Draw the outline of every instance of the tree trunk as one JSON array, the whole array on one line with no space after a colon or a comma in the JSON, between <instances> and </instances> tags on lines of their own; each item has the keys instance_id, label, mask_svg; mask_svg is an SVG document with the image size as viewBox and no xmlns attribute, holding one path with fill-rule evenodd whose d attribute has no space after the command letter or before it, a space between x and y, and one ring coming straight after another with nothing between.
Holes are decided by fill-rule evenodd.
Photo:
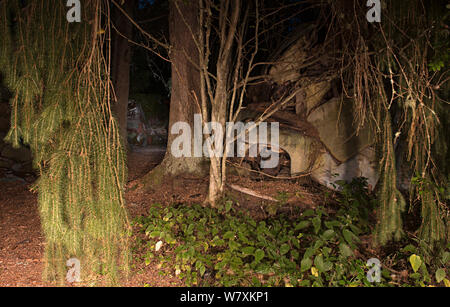
<instances>
[{"instance_id":1,"label":"tree trunk","mask_svg":"<svg viewBox=\"0 0 450 307\"><path fill-rule=\"evenodd\" d=\"M170 31L171 51L170 56L172 68L172 85L169 120L169 131L167 150L163 162L144 177L144 182L148 185L160 184L163 177L168 176L175 176L182 173L203 176L207 173L207 168L208 164L205 158L199 157L193 157L194 149L193 151L194 141L191 141L191 156L187 157L174 157L171 151L171 147L174 140L179 135L171 135L171 127L177 122L184 122L189 124L191 128L192 136L194 131L194 114L201 113L196 99L199 99L200 87L200 72L191 62L197 63L199 58L199 54L193 38L192 34L197 35L199 27L198 20L198 5L197 1L190 1L172 0L170 4L169 29ZM181 16L177 8L182 12Z\"/></svg>"},{"instance_id":2,"label":"tree trunk","mask_svg":"<svg viewBox=\"0 0 450 307\"><path fill-rule=\"evenodd\" d=\"M115 7L113 5L112 14L112 22L120 33L114 32L113 30L112 39L112 47L111 70L112 79L115 95L113 107L113 112L118 122L120 133L125 148L127 144L127 115L130 80L130 70L131 54L132 52L127 38L132 38L133 26L127 17ZM124 3L123 8L131 17L132 15L134 4L134 0L129 0Z\"/></svg>"},{"instance_id":3,"label":"tree trunk","mask_svg":"<svg viewBox=\"0 0 450 307\"><path fill-rule=\"evenodd\" d=\"M210 178L208 195L205 201L207 203L214 207L223 196L225 189L226 172L222 169L227 166L223 162L224 157L210 157ZM217 75L219 76L216 89L216 98L211 109L211 121L219 123L222 127L226 127L227 107L227 89L226 79L220 77L228 75L228 71L224 71L219 68Z\"/></svg>"}]
</instances>

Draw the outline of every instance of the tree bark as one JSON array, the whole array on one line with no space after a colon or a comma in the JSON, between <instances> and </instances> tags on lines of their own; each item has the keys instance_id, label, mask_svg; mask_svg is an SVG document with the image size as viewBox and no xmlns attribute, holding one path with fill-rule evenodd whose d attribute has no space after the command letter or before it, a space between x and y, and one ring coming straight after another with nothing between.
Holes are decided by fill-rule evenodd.
<instances>
[{"instance_id":1,"label":"tree bark","mask_svg":"<svg viewBox=\"0 0 450 307\"><path fill-rule=\"evenodd\" d=\"M199 28L198 15L199 9L197 1L190 1L174 0L170 2L169 26L171 47L170 55L172 70L172 83L170 107L169 122L169 133L166 154L161 164L144 177L144 182L148 185L160 184L163 177L170 176L175 176L179 174L190 174L200 176L206 175L208 164L206 159L201 157L193 157L194 149L193 151L194 141L191 141L191 156L177 158L172 155L171 150L172 143L177 136L170 133L174 123L182 121L189 124L191 128L192 138L194 130L194 114L201 113L197 99L200 92L200 73L193 63L198 63L199 54L192 35L197 35ZM181 11L182 15L178 12Z\"/></svg>"},{"instance_id":2,"label":"tree bark","mask_svg":"<svg viewBox=\"0 0 450 307\"><path fill-rule=\"evenodd\" d=\"M127 38L132 38L133 26L127 17L115 7L113 5L112 14L112 22L119 33L113 31L112 38L112 47L111 70L112 80L114 89L115 97L113 105L113 112L118 122L120 133L125 148L127 144L127 114L129 93L130 81L130 65L132 52ZM134 4L134 0L127 0L123 5L123 9L131 16L132 16Z\"/></svg>"},{"instance_id":3,"label":"tree bark","mask_svg":"<svg viewBox=\"0 0 450 307\"><path fill-rule=\"evenodd\" d=\"M219 123L222 127L226 127L227 115L234 110L228 110L229 94L232 86L230 82L233 73L232 64L232 58L235 54L234 51L240 47L235 42L239 20L241 4L241 0L235 0L230 2L224 1L220 1L220 11L219 22L220 28L218 32L220 32L219 38L220 46L218 54L216 73L216 83L213 102L211 102L211 121ZM208 195L204 201L214 207L223 196L225 191L226 171L226 156L211 157L210 164L210 177Z\"/></svg>"}]
</instances>

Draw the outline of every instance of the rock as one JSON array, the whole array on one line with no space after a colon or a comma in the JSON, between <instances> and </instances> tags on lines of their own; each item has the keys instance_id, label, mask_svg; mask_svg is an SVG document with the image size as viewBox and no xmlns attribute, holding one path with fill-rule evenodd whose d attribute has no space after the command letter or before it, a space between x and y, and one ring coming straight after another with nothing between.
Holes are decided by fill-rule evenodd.
<instances>
[{"instance_id":1,"label":"rock","mask_svg":"<svg viewBox=\"0 0 450 307\"><path fill-rule=\"evenodd\" d=\"M9 144L3 148L1 154L2 157L7 158L13 160L17 162L27 162L32 160L32 157L31 152L28 148L24 147L21 147L17 149L14 148Z\"/></svg>"},{"instance_id":2,"label":"rock","mask_svg":"<svg viewBox=\"0 0 450 307\"><path fill-rule=\"evenodd\" d=\"M313 179L321 184L333 189L339 190L339 186L335 184L336 181L343 180L347 182L351 182L353 178L360 177L366 177L370 191L374 188L379 178L378 169L378 165L374 148L368 147L351 159L350 159L343 163L337 163L329 153L325 153L320 156L316 162L311 175Z\"/></svg>"},{"instance_id":3,"label":"rock","mask_svg":"<svg viewBox=\"0 0 450 307\"><path fill-rule=\"evenodd\" d=\"M356 135L356 126L354 122L353 105L351 100L344 100L341 107L341 98L334 98L313 110L307 119L309 123L313 125L318 130L320 139L332 156L343 163L353 157L361 151L374 143L375 139L371 130L366 126L361 128L358 135Z\"/></svg>"}]
</instances>

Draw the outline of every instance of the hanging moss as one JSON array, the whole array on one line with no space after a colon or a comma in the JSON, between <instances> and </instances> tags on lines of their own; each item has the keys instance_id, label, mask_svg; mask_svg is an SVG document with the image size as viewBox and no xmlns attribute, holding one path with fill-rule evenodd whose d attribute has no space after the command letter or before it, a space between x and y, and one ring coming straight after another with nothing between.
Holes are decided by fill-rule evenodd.
<instances>
[{"instance_id":1,"label":"hanging moss","mask_svg":"<svg viewBox=\"0 0 450 307\"><path fill-rule=\"evenodd\" d=\"M109 34L108 20L102 12L102 0L84 1L82 7L83 23L68 23L66 19L67 8L64 1L54 0L12 1L0 1L0 69L10 90L14 93L11 102L11 129L5 139L17 147L22 143L28 144L33 152L35 168L39 170L40 177L35 186L39 194L38 200L42 226L46 241L44 278L63 283L67 272L66 261L74 256L81 262L81 278L83 282L90 282L104 275L109 283L117 283L119 269L128 270L129 258L129 246L128 242L130 226L124 204L124 183L126 179L125 155L120 140L117 124L110 111L108 69L104 55L108 46L106 38ZM99 34L100 25L106 26L105 34Z\"/></svg>"},{"instance_id":2,"label":"hanging moss","mask_svg":"<svg viewBox=\"0 0 450 307\"><path fill-rule=\"evenodd\" d=\"M404 163L422 181L432 183L428 185L416 186L411 191L412 199L420 199L422 206L422 225L419 231L420 238L431 245L435 245L450 235L445 230L446 219L450 211L449 207L436 191L448 185L448 158L445 108L448 100L448 68L449 34L446 25L450 16L447 0L434 1L412 0L406 4L401 1L390 0L382 2L381 22L370 23L366 19L367 6L359 1L347 1L341 0L330 2L332 15L330 33L326 40L336 45L341 61L340 71L345 93L355 99L355 120L361 128L369 122L379 134L377 145L380 149L380 170L378 223L375 237L378 243L384 244L391 240L400 238L403 232L401 214L405 204L402 196L396 186L396 157L394 153L394 142L400 140L405 140L407 149ZM398 110L395 123L390 121L394 109Z\"/></svg>"},{"instance_id":3,"label":"hanging moss","mask_svg":"<svg viewBox=\"0 0 450 307\"><path fill-rule=\"evenodd\" d=\"M439 204L440 204L439 197L434 188L428 184L424 184L426 186L421 188L420 192L422 203L421 213L422 217L422 222L421 226L419 230L419 237L426 243L431 247L438 246L443 243L447 240L447 236L445 224L441 218Z\"/></svg>"},{"instance_id":4,"label":"hanging moss","mask_svg":"<svg viewBox=\"0 0 450 307\"><path fill-rule=\"evenodd\" d=\"M393 143L391 119L388 112L384 117L382 144L382 158L380 164L380 186L378 194L380 205L378 209L378 222L376 232L376 243L383 245L392 240L400 240L404 234L402 228L403 225L401 215L405 208L405 201L403 196L397 188L396 185L396 178L395 155Z\"/></svg>"}]
</instances>

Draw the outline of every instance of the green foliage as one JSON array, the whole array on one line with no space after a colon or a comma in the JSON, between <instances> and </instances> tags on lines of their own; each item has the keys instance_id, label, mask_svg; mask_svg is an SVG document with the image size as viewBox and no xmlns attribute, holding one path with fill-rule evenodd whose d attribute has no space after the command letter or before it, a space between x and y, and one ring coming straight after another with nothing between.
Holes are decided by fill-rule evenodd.
<instances>
[{"instance_id":1,"label":"green foliage","mask_svg":"<svg viewBox=\"0 0 450 307\"><path fill-rule=\"evenodd\" d=\"M411 169L437 184L445 186L448 172L448 110L449 85L448 87L449 41L448 19L450 12L447 1L430 1L410 0L406 6L402 1L388 0L383 2L383 23L367 23L363 12L367 11L362 3L354 2L356 9L360 9L361 14L354 14L348 9L343 0L327 1L331 7L332 14L336 17L330 27L330 32L335 34L342 43L342 70L341 79L347 93L352 93L355 103L355 121L360 127L370 124L377 133L377 144L380 148L380 183L377 236L377 243L385 245L392 241L398 241L403 235L401 214L406 204L396 186L394 142L399 140L406 143L405 157ZM433 201L433 192L418 197L423 206L423 238L429 236L432 245L443 237L442 233L443 215L437 221L441 208L448 212L448 204ZM391 122L390 116L396 114L395 121ZM410 199L416 199L416 194Z\"/></svg>"},{"instance_id":2,"label":"green foliage","mask_svg":"<svg viewBox=\"0 0 450 307\"><path fill-rule=\"evenodd\" d=\"M185 281L188 286L197 285L230 286L297 285L304 279L308 280L314 254L323 247L325 241L344 242L342 231L340 238L329 232L325 236L321 230L321 216L325 214L321 210L316 214L311 210L304 213L300 219L290 220L283 216L259 222L244 214L235 212L230 201L222 207L215 209L195 205L191 207L165 207L156 205L151 208L147 217L141 217L136 221L146 235L151 248L159 239L165 243L162 251L149 250L146 257L148 264L151 258L157 257L161 264L173 268L176 274ZM315 260L322 271L329 271L332 265L326 257L326 261Z\"/></svg>"},{"instance_id":3,"label":"green foliage","mask_svg":"<svg viewBox=\"0 0 450 307\"><path fill-rule=\"evenodd\" d=\"M11 129L5 139L17 147L22 142L29 145L33 153L35 168L39 170L40 177L35 187L39 193L38 201L43 231L46 241L45 250L46 264L44 278L63 283L67 271L66 262L69 258L76 257L81 261L81 277L84 282L103 274L113 283L117 281L117 264L128 267L128 222L124 204L123 192L126 172L125 157L119 137L117 124L110 113L109 100L110 90L104 65L102 37L94 27L95 23L68 23L66 19L67 9L62 1L0 1L0 69L5 78L5 83L13 93L11 101ZM93 1L83 5L83 18L99 22L100 14Z\"/></svg>"},{"instance_id":4,"label":"green foliage","mask_svg":"<svg viewBox=\"0 0 450 307\"><path fill-rule=\"evenodd\" d=\"M136 221L148 238L151 247L160 240L164 242L164 250L156 252L152 249L147 254L147 264L154 257L167 266L172 266L180 278L184 278L187 285L207 285L222 286L299 285L306 282L316 285L338 285L338 281L351 272L360 262L351 262L348 267L346 259L353 258L353 251L359 239L355 232L361 232L357 226L347 225L348 219L343 217L333 220L322 210L307 210L299 219L289 220L285 215L258 222L246 215L235 212L231 207L218 209L206 208L200 206L164 208L158 204L149 210L149 216ZM314 263L321 277L316 277L309 272ZM167 255L172 255L171 259L167 259ZM363 267L360 272L365 273Z\"/></svg>"},{"instance_id":5,"label":"green foliage","mask_svg":"<svg viewBox=\"0 0 450 307\"><path fill-rule=\"evenodd\" d=\"M408 277L411 285L425 287L423 286L438 285L448 287L450 287L450 283L448 279L448 268L450 264L450 244L447 244L447 246L436 254L432 256L420 246L420 241L418 246L411 244L407 245L399 251L399 257L406 257L409 265L412 271ZM429 272L435 272L433 274Z\"/></svg>"},{"instance_id":6,"label":"green foliage","mask_svg":"<svg viewBox=\"0 0 450 307\"><path fill-rule=\"evenodd\" d=\"M370 283L367 278L369 268L366 264L367 260L360 256L361 246L361 237L370 235L371 229L367 220L368 212L376 205L367 190L367 182L363 179L355 179L350 185L340 181L342 195L339 199L339 210L330 212L321 207L303 211L300 216L295 218L284 215L272 216L264 220L256 220L244 213L238 211L230 200L217 208L203 207L199 205L166 207L158 204L153 205L149 210L148 216L137 218L135 222L145 239L136 242L138 248L144 247L143 261L148 265L157 263L162 272L174 273L189 286L368 286L410 286L445 285L446 268L450 259L448 250L436 257L423 254L414 256L414 266L404 267L410 274L406 280L396 281L388 268L382 267L380 283ZM411 255L420 251L419 244L409 245L389 257L395 266L410 262ZM429 274L433 269L435 278ZM418 256L422 262L418 265Z\"/></svg>"}]
</instances>

